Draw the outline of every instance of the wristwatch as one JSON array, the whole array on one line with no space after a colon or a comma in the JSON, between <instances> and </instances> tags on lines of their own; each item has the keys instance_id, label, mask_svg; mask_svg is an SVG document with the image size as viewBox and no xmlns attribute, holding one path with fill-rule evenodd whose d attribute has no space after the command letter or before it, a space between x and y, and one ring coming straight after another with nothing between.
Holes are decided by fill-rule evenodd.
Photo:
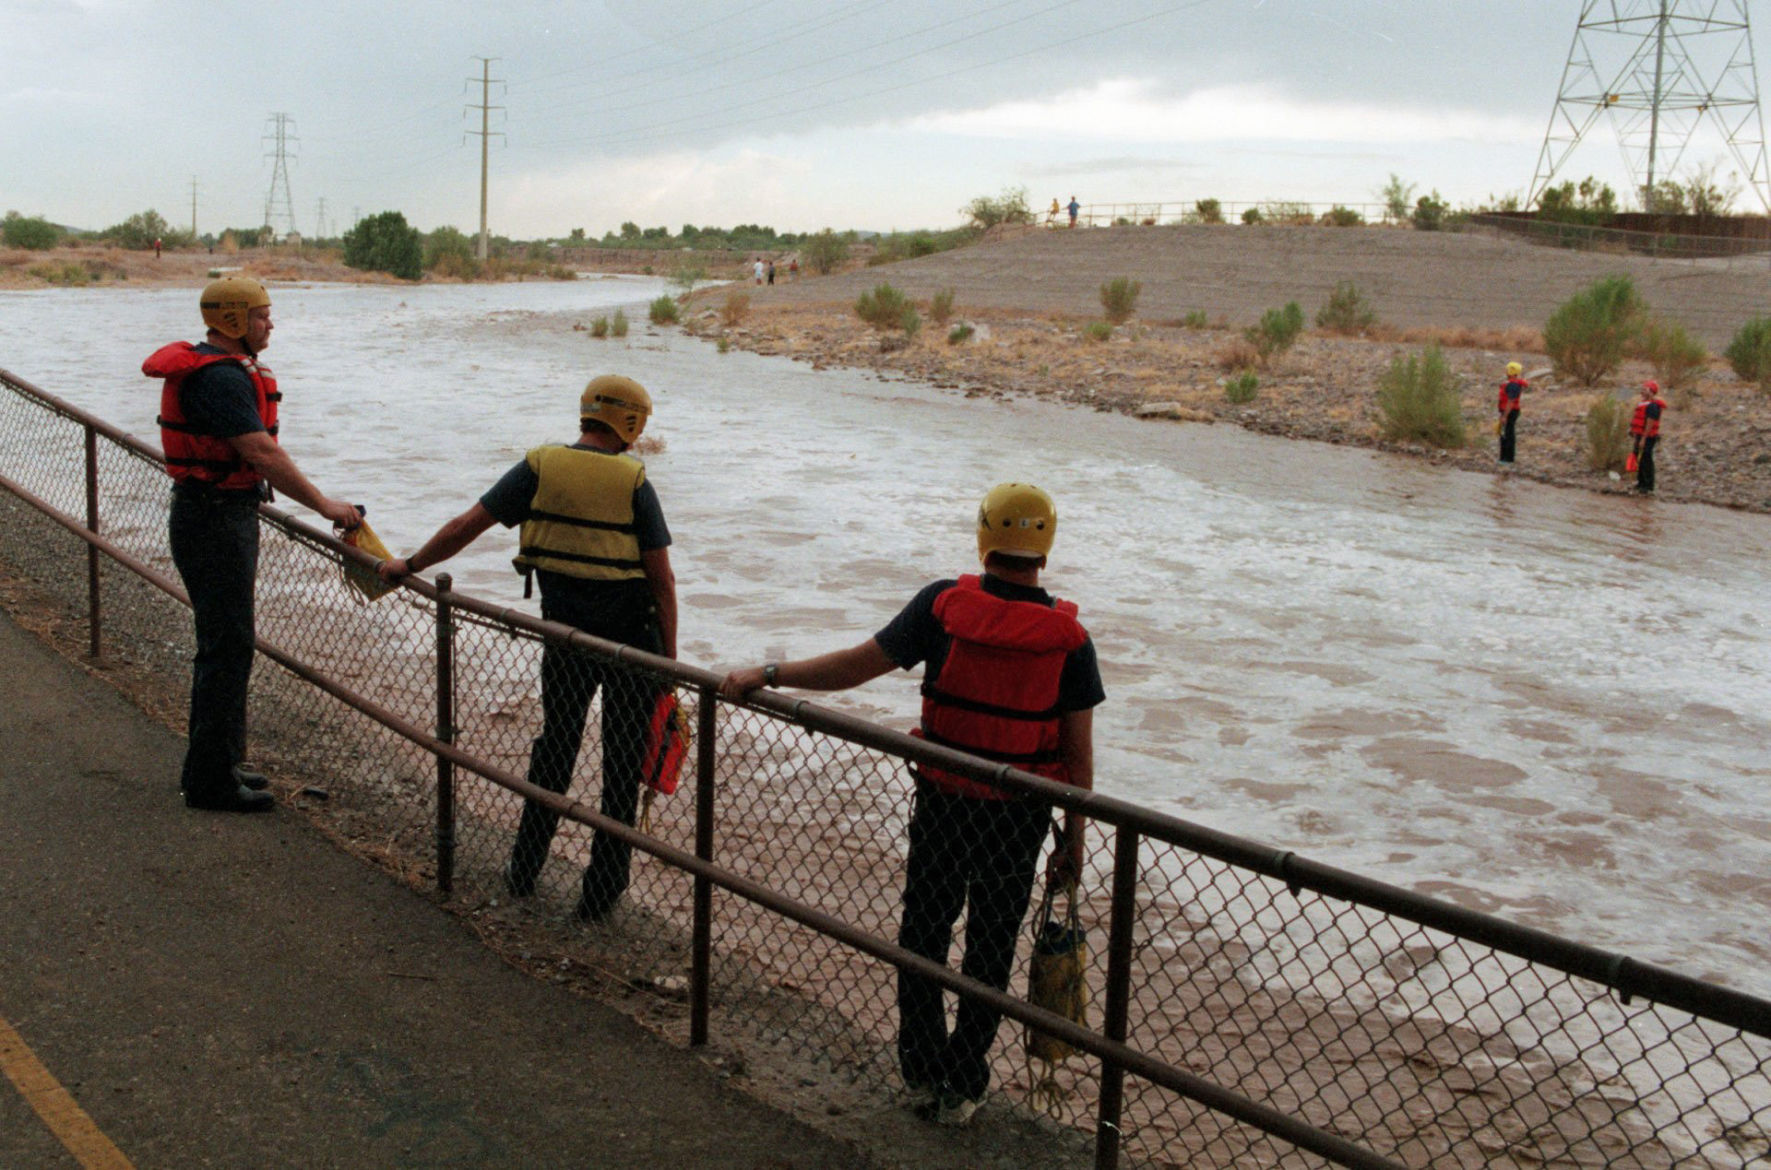
<instances>
[{"instance_id":1,"label":"wristwatch","mask_svg":"<svg viewBox=\"0 0 1771 1170\"><path fill-rule=\"evenodd\" d=\"M775 687L780 667L779 663L767 663L762 668L763 684L768 687Z\"/></svg>"}]
</instances>

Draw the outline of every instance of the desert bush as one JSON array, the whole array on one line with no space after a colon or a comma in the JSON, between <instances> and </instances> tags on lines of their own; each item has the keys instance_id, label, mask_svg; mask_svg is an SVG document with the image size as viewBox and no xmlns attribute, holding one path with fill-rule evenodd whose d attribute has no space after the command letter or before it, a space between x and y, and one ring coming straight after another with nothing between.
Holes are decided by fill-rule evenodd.
<instances>
[{"instance_id":1,"label":"desert bush","mask_svg":"<svg viewBox=\"0 0 1771 1170\"><path fill-rule=\"evenodd\" d=\"M898 327L904 332L906 339L913 339L919 332L922 324L922 320L913 304L906 303L898 321Z\"/></svg>"},{"instance_id":2,"label":"desert bush","mask_svg":"<svg viewBox=\"0 0 1771 1170\"><path fill-rule=\"evenodd\" d=\"M1371 327L1376 321L1376 313L1351 281L1341 281L1315 316L1315 324L1320 329L1345 335L1356 335Z\"/></svg>"},{"instance_id":3,"label":"desert bush","mask_svg":"<svg viewBox=\"0 0 1771 1170\"><path fill-rule=\"evenodd\" d=\"M912 306L906 296L889 283L882 282L873 289L862 293L854 304L857 316L873 328L881 331L898 327L901 323L905 309Z\"/></svg>"},{"instance_id":4,"label":"desert bush","mask_svg":"<svg viewBox=\"0 0 1771 1170\"><path fill-rule=\"evenodd\" d=\"M731 346L730 339L723 334L718 337L716 347L718 353L725 354L730 350Z\"/></svg>"},{"instance_id":5,"label":"desert bush","mask_svg":"<svg viewBox=\"0 0 1771 1170\"><path fill-rule=\"evenodd\" d=\"M1363 215L1357 210L1338 204L1332 207L1320 217L1320 223L1325 226L1338 227L1346 227L1363 226L1365 222Z\"/></svg>"},{"instance_id":6,"label":"desert bush","mask_svg":"<svg viewBox=\"0 0 1771 1170\"><path fill-rule=\"evenodd\" d=\"M1208 327L1208 318L1206 312L1201 309L1187 312L1181 319L1182 327L1193 330L1201 330Z\"/></svg>"},{"instance_id":7,"label":"desert bush","mask_svg":"<svg viewBox=\"0 0 1771 1170\"><path fill-rule=\"evenodd\" d=\"M749 306L749 295L742 292L732 292L727 294L720 308L720 319L725 326L732 327L739 325L747 314Z\"/></svg>"},{"instance_id":8,"label":"desert bush","mask_svg":"<svg viewBox=\"0 0 1771 1170\"><path fill-rule=\"evenodd\" d=\"M1465 427L1460 396L1439 347L1434 344L1418 355L1396 356L1380 381L1378 403L1382 416L1382 432L1387 439L1420 441L1444 448L1462 447L1465 440Z\"/></svg>"},{"instance_id":9,"label":"desert bush","mask_svg":"<svg viewBox=\"0 0 1771 1170\"><path fill-rule=\"evenodd\" d=\"M589 331L592 337L599 339L606 338L610 331L610 319L606 316L600 316L592 320Z\"/></svg>"},{"instance_id":10,"label":"desert bush","mask_svg":"<svg viewBox=\"0 0 1771 1170\"><path fill-rule=\"evenodd\" d=\"M977 231L984 231L1000 224L1030 224L1034 222L1034 215L1027 201L1028 192L1025 187L1005 188L997 197L983 196L976 197L959 209L970 227Z\"/></svg>"},{"instance_id":11,"label":"desert bush","mask_svg":"<svg viewBox=\"0 0 1771 1170\"><path fill-rule=\"evenodd\" d=\"M421 232L409 225L399 211L388 211L362 219L344 235L343 262L348 266L362 270L387 272L402 279L417 281L422 277L423 243Z\"/></svg>"},{"instance_id":12,"label":"desert bush","mask_svg":"<svg viewBox=\"0 0 1771 1170\"><path fill-rule=\"evenodd\" d=\"M61 229L40 216L24 216L15 211L8 211L0 225L0 239L6 246L39 251L53 248L60 240L63 234Z\"/></svg>"},{"instance_id":13,"label":"desert bush","mask_svg":"<svg viewBox=\"0 0 1771 1170\"><path fill-rule=\"evenodd\" d=\"M1272 201L1263 206L1263 218L1274 223L1306 225L1314 224L1317 220L1308 203L1289 201Z\"/></svg>"},{"instance_id":14,"label":"desert bush","mask_svg":"<svg viewBox=\"0 0 1771 1170\"><path fill-rule=\"evenodd\" d=\"M1761 390L1771 392L1771 317L1759 317L1748 321L1737 330L1724 352L1724 356L1737 376L1748 382L1756 383Z\"/></svg>"},{"instance_id":15,"label":"desert bush","mask_svg":"<svg viewBox=\"0 0 1771 1170\"><path fill-rule=\"evenodd\" d=\"M1552 314L1543 328L1545 348L1558 372L1590 388L1616 370L1642 330L1646 307L1628 275L1601 278L1575 294Z\"/></svg>"},{"instance_id":16,"label":"desert bush","mask_svg":"<svg viewBox=\"0 0 1771 1170\"><path fill-rule=\"evenodd\" d=\"M955 291L951 288L947 288L936 291L931 298L929 308L930 319L938 326L944 327L952 316Z\"/></svg>"},{"instance_id":17,"label":"desert bush","mask_svg":"<svg viewBox=\"0 0 1771 1170\"><path fill-rule=\"evenodd\" d=\"M1590 468L1596 471L1622 471L1632 443L1628 431L1631 407L1607 392L1596 397L1588 409L1585 420L1587 461Z\"/></svg>"},{"instance_id":18,"label":"desert bush","mask_svg":"<svg viewBox=\"0 0 1771 1170\"><path fill-rule=\"evenodd\" d=\"M828 275L848 259L849 245L846 237L828 228L807 238L801 246L808 267L823 275Z\"/></svg>"},{"instance_id":19,"label":"desert bush","mask_svg":"<svg viewBox=\"0 0 1771 1170\"><path fill-rule=\"evenodd\" d=\"M1589 175L1578 184L1570 180L1556 186L1546 187L1539 197L1538 208L1539 218L1544 221L1600 226L1610 222L1617 212L1616 196L1612 188Z\"/></svg>"},{"instance_id":20,"label":"desert bush","mask_svg":"<svg viewBox=\"0 0 1771 1170\"><path fill-rule=\"evenodd\" d=\"M1442 228L1446 214L1449 210L1449 205L1435 189L1431 194L1420 196L1410 217L1410 222L1417 231L1436 231Z\"/></svg>"},{"instance_id":21,"label":"desert bush","mask_svg":"<svg viewBox=\"0 0 1771 1170\"><path fill-rule=\"evenodd\" d=\"M1263 222L1263 216L1260 208L1251 205L1241 213L1240 220L1245 225L1257 225Z\"/></svg>"},{"instance_id":22,"label":"desert bush","mask_svg":"<svg viewBox=\"0 0 1771 1170\"><path fill-rule=\"evenodd\" d=\"M1226 343L1219 351L1216 357L1216 362L1219 368L1232 373L1253 367L1260 363L1261 357L1259 350L1244 336L1239 336Z\"/></svg>"},{"instance_id":23,"label":"desert bush","mask_svg":"<svg viewBox=\"0 0 1771 1170\"><path fill-rule=\"evenodd\" d=\"M1099 343L1107 341L1112 337L1113 327L1110 323L1103 321L1091 321L1083 326L1082 333L1085 339L1089 341Z\"/></svg>"},{"instance_id":24,"label":"desert bush","mask_svg":"<svg viewBox=\"0 0 1771 1170\"><path fill-rule=\"evenodd\" d=\"M1259 380L1257 375L1252 369L1245 369L1228 378L1225 384L1225 397L1231 404L1244 405L1253 401L1257 395Z\"/></svg>"},{"instance_id":25,"label":"desert bush","mask_svg":"<svg viewBox=\"0 0 1771 1170\"><path fill-rule=\"evenodd\" d=\"M166 220L156 210L151 209L131 216L121 223L103 230L100 235L121 247L134 250L152 249L155 238L166 239L173 234Z\"/></svg>"},{"instance_id":26,"label":"desert bush","mask_svg":"<svg viewBox=\"0 0 1771 1170\"><path fill-rule=\"evenodd\" d=\"M623 338L628 335L630 324L623 310L617 309L610 322L610 329L613 336L617 338Z\"/></svg>"},{"instance_id":27,"label":"desert bush","mask_svg":"<svg viewBox=\"0 0 1771 1170\"><path fill-rule=\"evenodd\" d=\"M424 236L422 265L424 269L445 276L468 279L477 274L478 268L473 241L456 227L442 225Z\"/></svg>"},{"instance_id":28,"label":"desert bush","mask_svg":"<svg viewBox=\"0 0 1771 1170\"><path fill-rule=\"evenodd\" d=\"M1135 311L1136 303L1141 291L1141 283L1122 276L1100 285L1099 296L1107 321L1116 324L1122 324L1131 318Z\"/></svg>"},{"instance_id":29,"label":"desert bush","mask_svg":"<svg viewBox=\"0 0 1771 1170\"><path fill-rule=\"evenodd\" d=\"M1223 219L1220 200L1213 198L1197 200L1195 206L1195 213L1199 222L1203 224L1223 224Z\"/></svg>"},{"instance_id":30,"label":"desert bush","mask_svg":"<svg viewBox=\"0 0 1771 1170\"><path fill-rule=\"evenodd\" d=\"M679 306L675 298L666 293L653 300L649 305L648 316L651 323L658 325L677 323L679 317Z\"/></svg>"},{"instance_id":31,"label":"desert bush","mask_svg":"<svg viewBox=\"0 0 1771 1170\"><path fill-rule=\"evenodd\" d=\"M1653 366L1655 379L1667 390L1688 390L1707 363L1708 351L1678 323L1651 319L1644 325L1637 344L1638 354Z\"/></svg>"},{"instance_id":32,"label":"desert bush","mask_svg":"<svg viewBox=\"0 0 1771 1170\"><path fill-rule=\"evenodd\" d=\"M947 336L947 340L950 345L958 345L970 339L974 334L974 330L971 325L964 323L953 325Z\"/></svg>"},{"instance_id":33,"label":"desert bush","mask_svg":"<svg viewBox=\"0 0 1771 1170\"><path fill-rule=\"evenodd\" d=\"M666 278L671 286L679 289L685 295L693 290L696 284L707 278L707 270L704 264L686 259L679 259L671 269ZM673 321L677 318L673 314L669 320Z\"/></svg>"},{"instance_id":34,"label":"desert bush","mask_svg":"<svg viewBox=\"0 0 1771 1170\"><path fill-rule=\"evenodd\" d=\"M1409 218L1411 200L1416 189L1416 184L1406 182L1397 174L1391 172L1387 183L1378 193L1385 205L1387 221L1399 223Z\"/></svg>"},{"instance_id":35,"label":"desert bush","mask_svg":"<svg viewBox=\"0 0 1771 1170\"><path fill-rule=\"evenodd\" d=\"M1244 338L1256 349L1259 364L1264 364L1293 346L1304 328L1305 322L1301 307L1294 301L1280 308L1266 310L1258 324L1244 330Z\"/></svg>"},{"instance_id":36,"label":"desert bush","mask_svg":"<svg viewBox=\"0 0 1771 1170\"><path fill-rule=\"evenodd\" d=\"M74 262L44 263L31 266L27 271L33 276L48 283L58 285L83 285L97 280L97 274L84 265Z\"/></svg>"}]
</instances>

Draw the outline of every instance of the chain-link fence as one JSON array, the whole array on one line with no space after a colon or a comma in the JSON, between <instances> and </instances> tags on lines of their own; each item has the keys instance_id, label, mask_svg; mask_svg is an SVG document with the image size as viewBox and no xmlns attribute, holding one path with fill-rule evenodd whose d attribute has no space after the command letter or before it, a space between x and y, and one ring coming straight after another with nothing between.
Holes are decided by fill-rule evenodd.
<instances>
[{"instance_id":1,"label":"chain-link fence","mask_svg":"<svg viewBox=\"0 0 1771 1170\"><path fill-rule=\"evenodd\" d=\"M717 676L419 582L367 604L341 570L367 568L363 555L267 506L258 583L259 664L253 682L253 757L292 782L291 801L324 806L323 823L410 880L489 899L523 894L554 904L600 967L635 985L679 988L689 1004L691 1044L718 1032L759 1037L811 1055L882 1093L899 1092L898 1026L905 973L921 1018L937 984L1009 1017L987 1057L993 1093L1066 1122L1075 1161L1100 1165L1201 1166L1748 1166L1771 1160L1771 1003L1320 865L1118 801L1068 788L769 691L737 705L717 697ZM86 627L107 660L129 662L148 701L181 712L191 630L166 545L167 487L157 452L0 370L0 563ZM1084 812L1092 825L1075 925L1088 941L1086 1026L982 984L992 920L1018 925L1008 956L1019 989L1031 962L1039 916L1021 912L1047 833L1047 804ZM920 880L940 896L906 899L907 836L936 831L905 776L907 762L999 785L1017 798L953 829ZM658 696L678 695L693 742L679 791L655 791ZM940 937L956 872L974 907L959 967L921 936ZM1080 1050L1052 1066L1029 1056L1028 1023Z\"/></svg>"},{"instance_id":2,"label":"chain-link fence","mask_svg":"<svg viewBox=\"0 0 1771 1170\"><path fill-rule=\"evenodd\" d=\"M1518 214L1480 213L1467 217L1471 225L1522 238L1534 243L1576 250L1643 255L1658 259L1726 259L1730 265L1737 259L1757 265L1771 264L1771 238L1764 235L1698 235L1625 229L1557 221Z\"/></svg>"}]
</instances>

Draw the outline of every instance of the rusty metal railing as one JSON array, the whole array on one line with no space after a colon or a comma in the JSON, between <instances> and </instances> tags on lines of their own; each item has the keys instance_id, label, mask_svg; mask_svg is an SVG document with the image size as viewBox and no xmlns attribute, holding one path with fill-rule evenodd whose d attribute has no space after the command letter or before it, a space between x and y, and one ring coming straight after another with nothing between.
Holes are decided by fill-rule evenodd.
<instances>
[{"instance_id":1,"label":"rusty metal railing","mask_svg":"<svg viewBox=\"0 0 1771 1170\"><path fill-rule=\"evenodd\" d=\"M282 774L327 777L326 818L410 876L483 905L500 892L500 868L524 800L563 818L536 896L547 906L567 901L598 833L635 851L628 894L615 914L569 938L641 986L685 978L689 1044L706 1043L717 1028L792 1044L882 1088L891 1084L894 973L908 969L1067 1042L1083 1053L1035 1084L1017 1028L1003 1029L994 1074L1009 1099L1051 1111L1092 1140L1095 1165L1478 1166L1503 1161L1616 1165L1750 1165L1771 1155L1771 1003L1128 804L974 759L824 706L768 692L736 705L718 698L716 675L455 592L445 576L365 606L352 601L339 567L367 557L268 505L259 588L261 669L255 679L254 744ZM1102 1024L1082 1027L899 947L894 940L909 762L939 766L1087 816L1094 825L1081 922L1108 950L1087 978ZM86 621L92 653L126 651L178 693L189 645L165 540L166 486L157 450L0 370L0 484L14 500L0 529L0 560ZM584 683L601 680L599 748L633 730L615 722L617 684L678 689L697 727L692 803L661 797L637 828L581 799L600 785L594 750L567 762L567 791L537 787L540 659L549 646Z\"/></svg>"}]
</instances>

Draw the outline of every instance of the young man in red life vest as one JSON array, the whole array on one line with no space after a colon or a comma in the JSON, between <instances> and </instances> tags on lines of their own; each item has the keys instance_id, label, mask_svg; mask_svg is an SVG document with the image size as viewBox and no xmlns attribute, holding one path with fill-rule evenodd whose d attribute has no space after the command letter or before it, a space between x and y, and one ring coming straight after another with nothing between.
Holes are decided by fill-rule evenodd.
<instances>
[{"instance_id":1,"label":"young man in red life vest","mask_svg":"<svg viewBox=\"0 0 1771 1170\"><path fill-rule=\"evenodd\" d=\"M1037 584L1055 535L1056 513L1049 495L1029 484L1001 484L989 491L978 512L978 546L985 573L927 585L878 635L856 646L818 657L733 671L722 681L721 694L735 700L764 685L828 691L855 687L894 669L925 664L921 737L1087 789L1093 785L1092 711L1104 698L1093 642L1076 619L1076 606L1055 599ZM967 912L962 973L1002 990L1008 989L1018 933L1029 903L1037 861L1052 820L1050 805L932 768L916 768L899 944L936 963L947 963L954 922ZM931 979L899 971L899 1067L920 1115L951 1125L965 1125L985 1098L999 1012L962 997L953 1030L947 1030L943 989ZM1062 844L1048 862L1048 878L1066 883L1081 875L1084 820L1068 813Z\"/></svg>"},{"instance_id":2,"label":"young man in red life vest","mask_svg":"<svg viewBox=\"0 0 1771 1170\"><path fill-rule=\"evenodd\" d=\"M1633 414L1629 429L1634 441L1633 447L1637 460L1636 491L1651 494L1655 489L1655 472L1654 455L1658 442L1662 417L1667 407L1657 382L1650 380L1642 384L1639 400Z\"/></svg>"},{"instance_id":3,"label":"young man in red life vest","mask_svg":"<svg viewBox=\"0 0 1771 1170\"><path fill-rule=\"evenodd\" d=\"M1529 384L1522 376L1522 365L1515 360L1506 366L1507 380L1500 388L1497 404L1498 408L1497 431L1500 437L1498 461L1503 464L1513 464L1515 456L1515 431L1521 408L1522 394Z\"/></svg>"},{"instance_id":4,"label":"young man in red life vest","mask_svg":"<svg viewBox=\"0 0 1771 1170\"><path fill-rule=\"evenodd\" d=\"M167 469L173 481L169 526L171 554L192 603L196 640L187 747L180 783L188 807L241 812L266 811L275 805L262 776L240 768L245 748L248 685L255 647L254 594L258 552L258 505L273 487L344 529L360 523L356 507L322 494L277 443L279 391L269 369L257 361L273 330L270 298L260 282L239 276L211 281L199 298L207 333L204 343L175 342L160 348L143 363L143 374L163 380L159 421Z\"/></svg>"}]
</instances>

